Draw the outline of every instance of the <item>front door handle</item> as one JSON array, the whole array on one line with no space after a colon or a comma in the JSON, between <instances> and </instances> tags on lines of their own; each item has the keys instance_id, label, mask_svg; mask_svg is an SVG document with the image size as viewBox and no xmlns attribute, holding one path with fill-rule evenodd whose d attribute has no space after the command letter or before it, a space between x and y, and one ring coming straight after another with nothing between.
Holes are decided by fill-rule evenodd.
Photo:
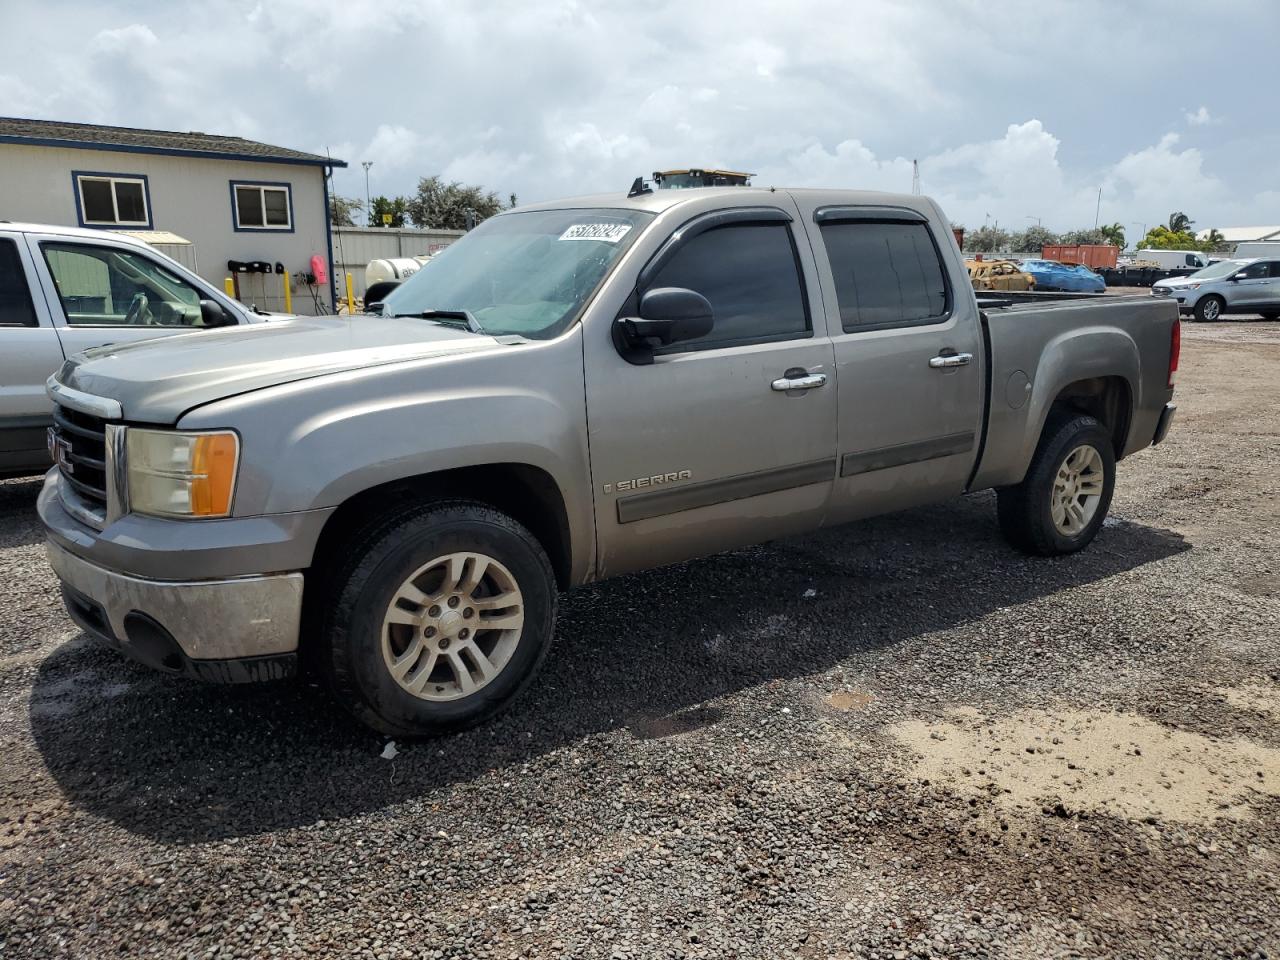
<instances>
[{"instance_id":1,"label":"front door handle","mask_svg":"<svg viewBox=\"0 0 1280 960\"><path fill-rule=\"evenodd\" d=\"M944 353L929 359L928 364L930 368L937 369L943 369L964 366L969 364L973 360L973 355L969 353Z\"/></svg>"},{"instance_id":2,"label":"front door handle","mask_svg":"<svg viewBox=\"0 0 1280 960\"><path fill-rule=\"evenodd\" d=\"M810 374L803 371L792 371L788 370L786 375L773 381L771 387L773 391L786 392L797 390L807 390L820 387L827 383L827 374L819 373Z\"/></svg>"}]
</instances>

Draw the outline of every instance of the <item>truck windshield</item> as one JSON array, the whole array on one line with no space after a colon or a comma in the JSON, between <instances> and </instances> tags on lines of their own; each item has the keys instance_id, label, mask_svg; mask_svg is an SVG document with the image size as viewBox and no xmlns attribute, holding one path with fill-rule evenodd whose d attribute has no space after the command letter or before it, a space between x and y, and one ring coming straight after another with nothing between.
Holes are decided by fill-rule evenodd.
<instances>
[{"instance_id":1,"label":"truck windshield","mask_svg":"<svg viewBox=\"0 0 1280 960\"><path fill-rule=\"evenodd\" d=\"M1214 279L1227 277L1247 265L1249 261L1239 260L1221 260L1190 274L1190 278L1201 280Z\"/></svg>"},{"instance_id":2,"label":"truck windshield","mask_svg":"<svg viewBox=\"0 0 1280 960\"><path fill-rule=\"evenodd\" d=\"M639 211L604 209L559 209L510 213L491 218L432 259L384 299L383 315L397 316L452 314L475 319L473 327L491 335L517 335L532 339L553 338L573 322L605 276L654 215Z\"/></svg>"}]
</instances>

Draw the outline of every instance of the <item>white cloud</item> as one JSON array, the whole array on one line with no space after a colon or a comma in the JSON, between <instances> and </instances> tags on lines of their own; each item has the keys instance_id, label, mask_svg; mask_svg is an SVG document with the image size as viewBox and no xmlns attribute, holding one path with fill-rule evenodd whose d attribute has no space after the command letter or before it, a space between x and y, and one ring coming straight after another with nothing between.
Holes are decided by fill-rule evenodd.
<instances>
[{"instance_id":1,"label":"white cloud","mask_svg":"<svg viewBox=\"0 0 1280 960\"><path fill-rule=\"evenodd\" d=\"M146 24L120 18L98 0L64 0L55 4L10 4L6 12L7 57L0 67L0 113L237 134L341 157L351 164L334 177L339 193L364 196L363 160L372 160L371 183L376 193L409 193L420 176L436 173L530 200L625 188L635 176L670 166L711 165L755 170L761 183L911 189L911 157L919 158L923 185L955 219L979 224L988 212L1010 226L1033 214L1057 229L1092 224L1099 185L1104 220L1153 222L1183 208L1200 223L1280 222L1271 161L1280 136L1256 123L1270 108L1272 40L1280 31L1280 4L1251 0L1251 30L1241 35L1237 18L1203 18L1192 11L1168 13L1168 30L1194 28L1205 47L1233 49L1233 115L1215 117L1206 106L1181 108L1170 118L1216 135L1192 148L1151 125L1145 114L1103 107L1078 80L1163 53L1164 41L1141 17L1115 19L1106 0L1077 0L1069 25L1058 18L1024 18L1016 35L990 34L988 10L977 1L851 4L844 0L704 0L652 0L639 18L631 7L571 0L496 0L479 6L427 0L245 0L231 5L182 0L146 5ZM1126 79L1126 103L1148 103L1203 82L1192 63L1171 62L1161 74Z\"/></svg>"},{"instance_id":2,"label":"white cloud","mask_svg":"<svg viewBox=\"0 0 1280 960\"><path fill-rule=\"evenodd\" d=\"M1198 109L1193 112L1188 112L1184 114L1187 124L1191 126L1202 126L1212 123L1213 119L1207 107L1202 104Z\"/></svg>"}]
</instances>

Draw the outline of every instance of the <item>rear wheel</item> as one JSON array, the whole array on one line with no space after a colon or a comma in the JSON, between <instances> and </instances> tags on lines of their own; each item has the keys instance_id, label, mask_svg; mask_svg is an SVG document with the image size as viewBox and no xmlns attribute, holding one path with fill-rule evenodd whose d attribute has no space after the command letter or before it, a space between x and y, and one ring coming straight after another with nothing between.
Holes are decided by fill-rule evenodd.
<instances>
[{"instance_id":1,"label":"rear wheel","mask_svg":"<svg viewBox=\"0 0 1280 960\"><path fill-rule=\"evenodd\" d=\"M385 733L402 736L424 735L460 729L485 720L503 709L529 684L548 651L553 635L557 593L552 567L542 547L527 529L495 509L470 501L443 501L411 508L372 524L354 538L324 615L325 667L334 696L362 722Z\"/></svg>"},{"instance_id":2,"label":"rear wheel","mask_svg":"<svg viewBox=\"0 0 1280 960\"><path fill-rule=\"evenodd\" d=\"M998 515L1003 534L1013 546L1027 553L1045 556L1062 555L1080 550L1091 542L1106 517L1114 490L1115 459L1110 436L1103 426L1092 416L1063 414L1051 417L1023 483L998 491Z\"/></svg>"},{"instance_id":3,"label":"rear wheel","mask_svg":"<svg viewBox=\"0 0 1280 960\"><path fill-rule=\"evenodd\" d=\"M1264 310L1259 312L1263 319L1270 321L1280 319L1280 311L1274 310Z\"/></svg>"},{"instance_id":4,"label":"rear wheel","mask_svg":"<svg viewBox=\"0 0 1280 960\"><path fill-rule=\"evenodd\" d=\"M1205 322L1219 320L1226 306L1222 297L1215 295L1209 295L1197 302L1194 308L1194 316L1197 321Z\"/></svg>"}]
</instances>

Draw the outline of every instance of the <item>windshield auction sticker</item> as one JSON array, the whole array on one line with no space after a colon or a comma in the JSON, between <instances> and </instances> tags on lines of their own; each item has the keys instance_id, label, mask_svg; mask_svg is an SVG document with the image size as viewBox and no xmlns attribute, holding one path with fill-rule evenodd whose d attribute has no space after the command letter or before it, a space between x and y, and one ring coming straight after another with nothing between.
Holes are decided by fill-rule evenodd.
<instances>
[{"instance_id":1,"label":"windshield auction sticker","mask_svg":"<svg viewBox=\"0 0 1280 960\"><path fill-rule=\"evenodd\" d=\"M628 224L595 223L593 224L577 224L569 226L560 236L558 240L593 240L611 243L617 243L633 228Z\"/></svg>"}]
</instances>

